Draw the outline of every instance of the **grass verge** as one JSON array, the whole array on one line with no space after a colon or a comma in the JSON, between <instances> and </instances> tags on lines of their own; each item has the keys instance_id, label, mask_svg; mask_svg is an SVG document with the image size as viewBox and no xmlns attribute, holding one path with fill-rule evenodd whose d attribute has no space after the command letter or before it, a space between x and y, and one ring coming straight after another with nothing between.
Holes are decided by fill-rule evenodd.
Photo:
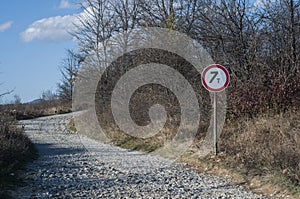
<instances>
[{"instance_id":1,"label":"grass verge","mask_svg":"<svg viewBox=\"0 0 300 199\"><path fill-rule=\"evenodd\" d=\"M300 198L300 113L294 112L274 115L262 115L252 119L246 118L235 120L227 120L219 141L220 154L216 157L210 155L200 160L196 153L191 152L184 155L179 161L184 163L199 171L232 178L236 184L243 184L248 190L277 198ZM195 145L193 151L199 150Z\"/></svg>"},{"instance_id":2,"label":"grass verge","mask_svg":"<svg viewBox=\"0 0 300 199\"><path fill-rule=\"evenodd\" d=\"M68 124L68 126L67 126L69 130L73 132L77 132L77 131L74 118L71 118L71 119Z\"/></svg>"},{"instance_id":3,"label":"grass verge","mask_svg":"<svg viewBox=\"0 0 300 199\"><path fill-rule=\"evenodd\" d=\"M259 193L280 198L300 198L300 113L289 113L274 115L262 115L251 119L247 118L243 118L235 120L227 120L219 141L219 146L220 152L219 156L215 157L209 155L203 159L199 159L197 153L201 140L207 129L202 126L194 144L187 153L183 155L179 161L201 172L232 178L235 183L244 185L249 190ZM132 150L138 150L148 152L154 151L169 141L175 133L170 129L166 129L150 139L140 139L132 137L120 132L117 127L109 127L105 131L112 142L121 147Z\"/></svg>"},{"instance_id":4,"label":"grass verge","mask_svg":"<svg viewBox=\"0 0 300 199\"><path fill-rule=\"evenodd\" d=\"M21 183L22 183L22 179L18 176L18 171L24 167L26 163L33 160L37 157L37 153L33 145L28 137L24 133L23 129L17 128L16 124L16 120L15 120L9 115L1 112L0 121L0 198L9 198L9 194L8 190L10 190Z\"/></svg>"}]
</instances>

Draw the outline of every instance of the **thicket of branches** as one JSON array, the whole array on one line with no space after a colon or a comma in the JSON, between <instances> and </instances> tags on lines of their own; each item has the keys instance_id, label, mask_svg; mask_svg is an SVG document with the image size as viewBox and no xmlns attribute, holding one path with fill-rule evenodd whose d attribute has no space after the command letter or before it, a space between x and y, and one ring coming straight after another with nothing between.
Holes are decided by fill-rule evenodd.
<instances>
[{"instance_id":1,"label":"thicket of branches","mask_svg":"<svg viewBox=\"0 0 300 199\"><path fill-rule=\"evenodd\" d=\"M161 27L179 31L185 33L202 44L216 62L226 66L231 72L231 82L228 92L229 112L231 116L253 116L258 113L273 112L282 112L299 107L300 91L300 67L300 2L296 0L267 0L254 2L247 0L156 0L152 1L122 0L118 1L98 0L87 0L82 4L85 14L79 16L78 31L73 35L79 40L79 51L84 54L95 53L100 65L104 64L107 56L106 45L107 38L118 33L128 31L141 27ZM121 44L126 46L126 38Z\"/></svg>"},{"instance_id":2,"label":"thicket of branches","mask_svg":"<svg viewBox=\"0 0 300 199\"><path fill-rule=\"evenodd\" d=\"M57 84L58 90L57 88L57 92L58 98L64 102L71 102L73 94L75 81L76 77L78 73L80 63L82 60L82 58L80 54L75 52L75 51L68 49L66 55L67 53L67 57L63 60L60 71L62 76L62 78L61 82Z\"/></svg>"},{"instance_id":3,"label":"thicket of branches","mask_svg":"<svg viewBox=\"0 0 300 199\"><path fill-rule=\"evenodd\" d=\"M255 2L251 0L108 0L85 0L82 6L84 14L79 15L78 31L73 34L79 42L79 52L85 56L91 54L96 54L93 65L101 66L95 70L103 70L105 74L98 85L96 96L97 113L102 127L108 127L112 140L121 143L132 143L131 139L142 146L154 144L163 145L162 139L171 139L178 126L180 108L175 95L167 89L157 85L148 85L138 89L132 98L129 108L133 118L137 124L143 125L149 122L148 110L151 105L158 103L163 104L168 112L167 128L152 139L138 140L134 138L130 138L115 127L109 101L115 85L119 78L133 66L151 61L158 62L169 65L176 64L176 69L186 77L193 73L190 66L185 64L171 54L166 54L145 50L129 53L121 57L108 67L106 62L110 52L108 48L107 39L119 33L131 32L141 27L159 27L182 32L199 42L209 53L215 62L223 65L231 71L231 80L227 93L227 117L233 121L241 121L242 125L237 122L228 125L221 138L220 149L226 153L234 167L250 169L265 166L271 170L289 170L287 176L294 182L299 182L300 178L299 159L300 155L299 140L295 132L299 131L295 122L291 123L275 117L270 124L258 125L261 121L249 124L238 118L249 117L257 117L253 121L259 120L260 115L299 111L300 99L300 0L260 0ZM210 99L207 91L199 85L193 85L196 93L201 95L202 103L203 118L209 119ZM125 37L118 41L121 49L126 49L130 43L130 37ZM200 122L198 138L204 137L201 133L206 132L207 127L200 125L208 122ZM196 81L201 81L197 75L192 75ZM281 127L286 123L290 124L285 128Z\"/></svg>"}]
</instances>

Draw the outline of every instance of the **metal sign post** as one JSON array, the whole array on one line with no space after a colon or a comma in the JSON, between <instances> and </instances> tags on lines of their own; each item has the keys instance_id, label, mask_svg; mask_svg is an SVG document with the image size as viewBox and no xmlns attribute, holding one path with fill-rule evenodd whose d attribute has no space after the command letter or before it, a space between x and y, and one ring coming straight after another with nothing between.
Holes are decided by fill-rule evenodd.
<instances>
[{"instance_id":1,"label":"metal sign post","mask_svg":"<svg viewBox=\"0 0 300 199\"><path fill-rule=\"evenodd\" d=\"M230 80L229 72L227 70L224 66L218 64L214 64L205 68L202 73L202 84L209 92L213 92L213 142L214 154L217 155L218 153L218 137L217 112L217 92L223 91L228 85Z\"/></svg>"},{"instance_id":2,"label":"metal sign post","mask_svg":"<svg viewBox=\"0 0 300 199\"><path fill-rule=\"evenodd\" d=\"M213 104L213 115L214 113L213 117L214 119L213 124L213 128L214 144L213 142L214 146L214 153L216 156L218 152L218 148L217 146L218 140L217 135L218 137L217 126L217 96L215 91L213 94L214 95L213 99L214 97L213 101L214 99Z\"/></svg>"}]
</instances>

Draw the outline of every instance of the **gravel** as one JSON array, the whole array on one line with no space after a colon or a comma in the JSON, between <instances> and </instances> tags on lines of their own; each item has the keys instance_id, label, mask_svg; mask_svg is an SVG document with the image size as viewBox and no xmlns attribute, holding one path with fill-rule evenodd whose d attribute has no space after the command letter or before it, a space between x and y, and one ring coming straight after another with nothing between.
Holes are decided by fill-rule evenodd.
<instances>
[{"instance_id":1,"label":"gravel","mask_svg":"<svg viewBox=\"0 0 300 199\"><path fill-rule=\"evenodd\" d=\"M245 191L243 187L235 185L229 179L216 177L211 175L197 173L181 165L172 162L172 161L140 152L130 151L108 144L101 143L68 131L66 127L69 121L72 117L72 114L65 114L23 121L19 125L25 125L25 129L26 133L35 144L39 152L39 158L35 161L29 164L24 172L25 185L12 192L13 198L210 198L216 198L220 199L231 198L240 199L251 198L267 198L260 195Z\"/></svg>"}]
</instances>

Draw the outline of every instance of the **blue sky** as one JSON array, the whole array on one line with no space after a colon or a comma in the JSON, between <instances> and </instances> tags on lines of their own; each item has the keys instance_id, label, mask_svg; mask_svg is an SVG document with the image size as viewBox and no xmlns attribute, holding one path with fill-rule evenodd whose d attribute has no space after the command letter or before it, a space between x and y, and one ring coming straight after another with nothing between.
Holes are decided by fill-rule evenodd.
<instances>
[{"instance_id":1,"label":"blue sky","mask_svg":"<svg viewBox=\"0 0 300 199\"><path fill-rule=\"evenodd\" d=\"M68 32L74 31L74 27L73 23L77 14L81 11L75 1L69 0L2 0L0 8L0 94L9 90L14 89L13 93L2 98L0 102L5 103L9 102L14 99L13 95L19 95L23 102L27 102L39 98L44 90L56 90L56 84L60 81L61 77L59 69L63 60L66 56L66 49L76 49L76 43Z\"/></svg>"}]
</instances>

